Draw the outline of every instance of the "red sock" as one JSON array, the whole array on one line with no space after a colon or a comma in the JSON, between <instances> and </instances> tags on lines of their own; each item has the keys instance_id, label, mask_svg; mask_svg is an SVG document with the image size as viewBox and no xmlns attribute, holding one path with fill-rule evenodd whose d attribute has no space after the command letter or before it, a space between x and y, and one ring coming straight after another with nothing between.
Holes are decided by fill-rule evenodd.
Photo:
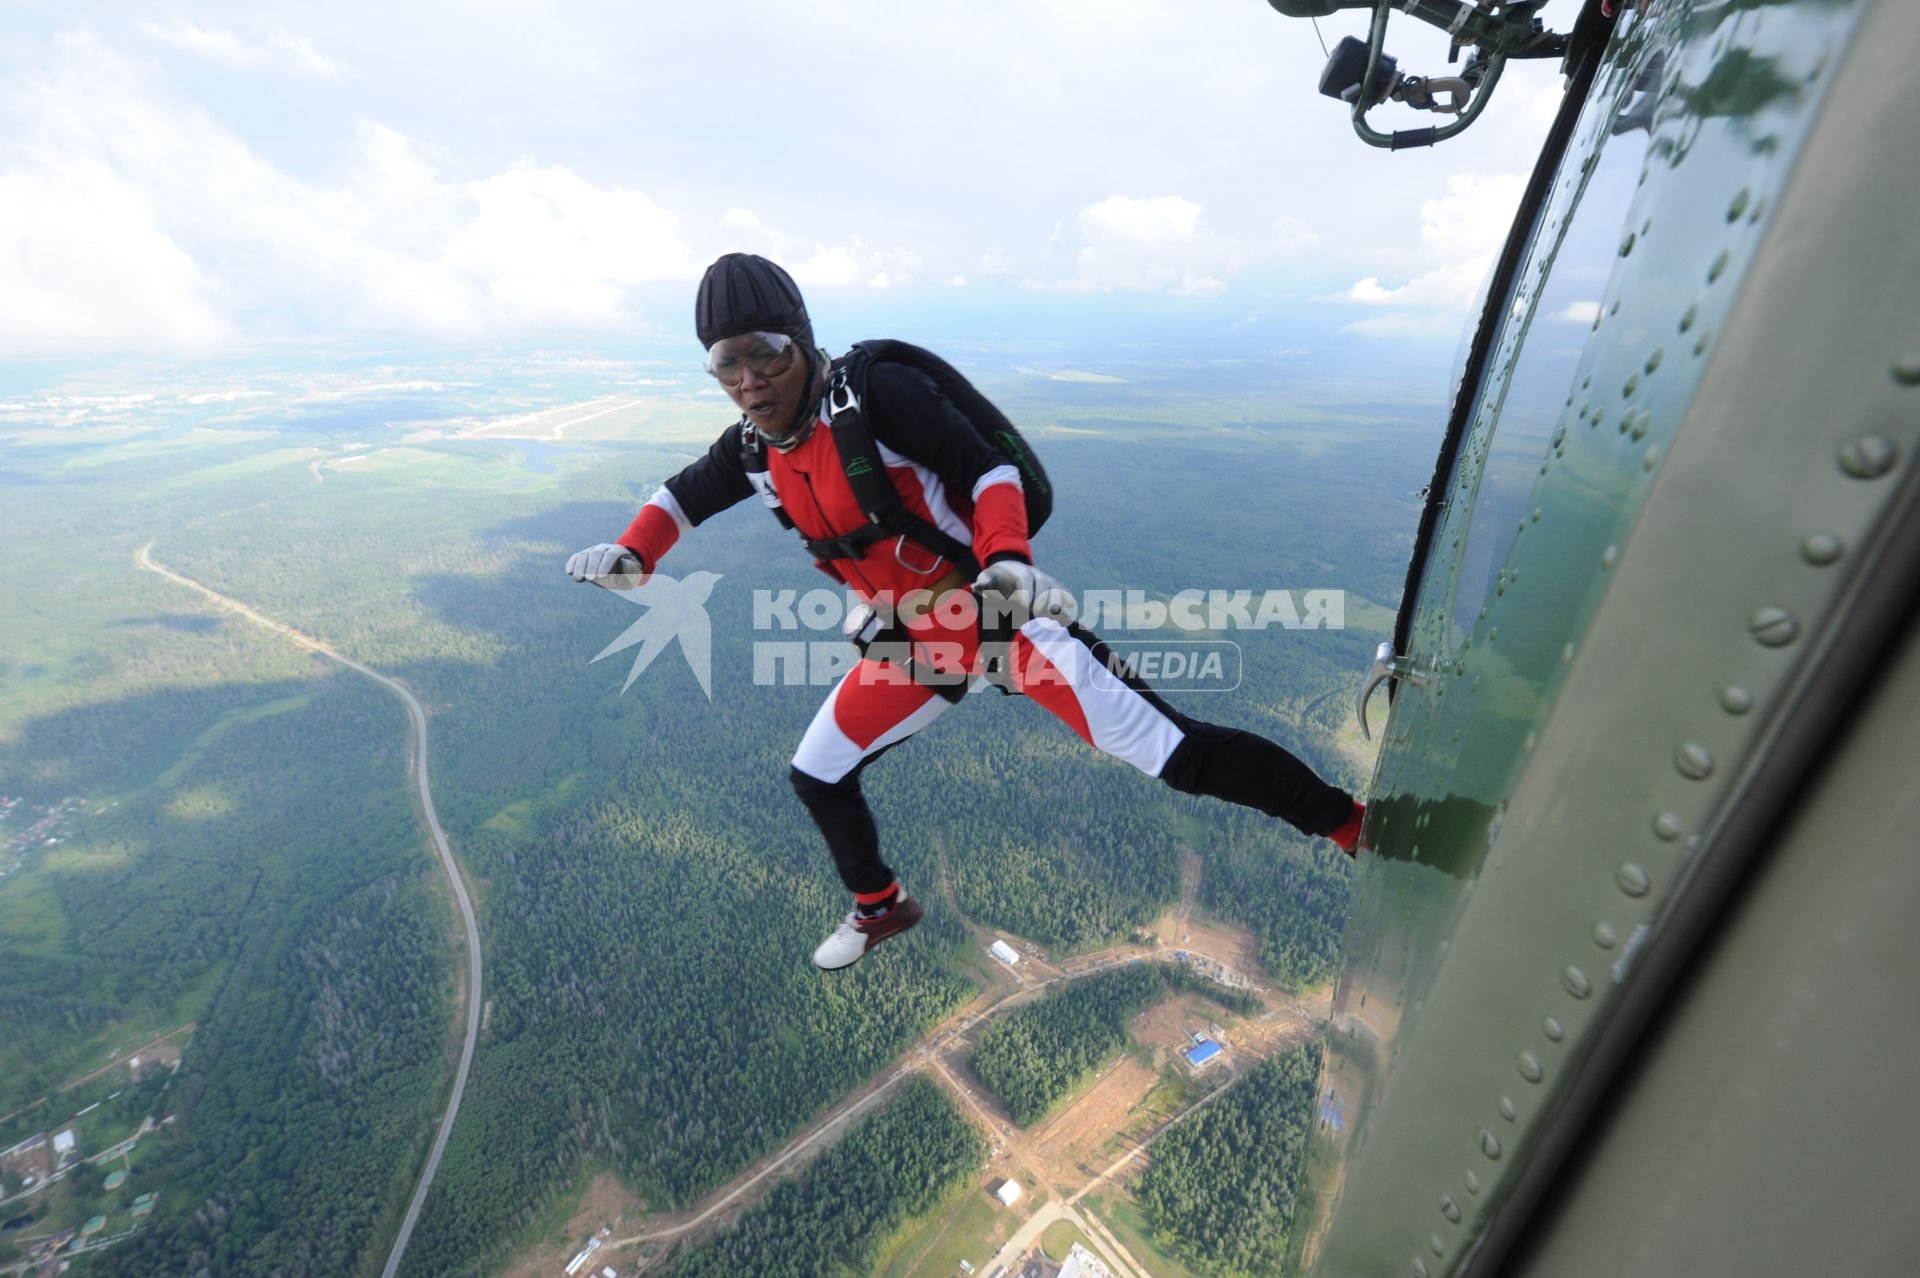
<instances>
[{"instance_id":1,"label":"red sock","mask_svg":"<svg viewBox=\"0 0 1920 1278\"><path fill-rule=\"evenodd\" d=\"M1345 850L1349 856L1356 856L1356 847L1365 815L1365 806L1354 800L1350 815L1344 823L1327 835L1335 844Z\"/></svg>"},{"instance_id":2,"label":"red sock","mask_svg":"<svg viewBox=\"0 0 1920 1278\"><path fill-rule=\"evenodd\" d=\"M873 917L884 913L898 902L899 886L897 881L880 891L873 893L855 893L856 911L863 917Z\"/></svg>"}]
</instances>

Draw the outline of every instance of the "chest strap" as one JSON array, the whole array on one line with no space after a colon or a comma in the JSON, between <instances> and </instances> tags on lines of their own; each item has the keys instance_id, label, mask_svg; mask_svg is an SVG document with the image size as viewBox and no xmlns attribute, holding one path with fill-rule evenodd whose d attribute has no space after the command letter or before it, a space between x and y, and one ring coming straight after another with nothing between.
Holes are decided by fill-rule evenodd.
<instances>
[{"instance_id":1,"label":"chest strap","mask_svg":"<svg viewBox=\"0 0 1920 1278\"><path fill-rule=\"evenodd\" d=\"M845 534L825 539L803 539L803 544L816 561L859 560L878 542L902 537L947 560L970 579L980 573L980 567L969 546L899 505L892 510L869 516L869 522Z\"/></svg>"}]
</instances>

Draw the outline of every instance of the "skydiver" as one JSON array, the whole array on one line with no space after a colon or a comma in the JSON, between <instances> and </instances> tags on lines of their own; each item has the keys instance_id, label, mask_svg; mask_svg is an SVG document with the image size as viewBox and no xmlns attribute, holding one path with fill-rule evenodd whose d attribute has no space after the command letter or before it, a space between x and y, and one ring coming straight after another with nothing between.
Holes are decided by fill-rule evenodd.
<instances>
[{"instance_id":1,"label":"skydiver","mask_svg":"<svg viewBox=\"0 0 1920 1278\"><path fill-rule=\"evenodd\" d=\"M813 954L819 969L846 969L887 938L912 928L923 914L881 857L877 829L860 787L860 774L875 757L930 724L983 675L1033 699L1095 747L1186 793L1208 795L1257 809L1354 854L1365 807L1275 743L1251 733L1197 721L1165 703L1074 618L1074 603L1060 582L1034 566L1020 472L919 368L896 362L872 362L862 394L887 477L916 523L947 530L947 555L926 548L908 534L871 540L870 518L856 498L831 427L828 388L835 361L817 345L802 296L787 271L765 258L733 252L712 263L698 288L695 319L706 367L743 414L703 456L663 483L618 540L574 553L565 569L577 581L624 589L643 583L682 534L757 492L808 540L822 567L879 611L863 638L891 635L895 645L872 643L826 698L791 759L790 782L824 837L854 907Z\"/></svg>"}]
</instances>

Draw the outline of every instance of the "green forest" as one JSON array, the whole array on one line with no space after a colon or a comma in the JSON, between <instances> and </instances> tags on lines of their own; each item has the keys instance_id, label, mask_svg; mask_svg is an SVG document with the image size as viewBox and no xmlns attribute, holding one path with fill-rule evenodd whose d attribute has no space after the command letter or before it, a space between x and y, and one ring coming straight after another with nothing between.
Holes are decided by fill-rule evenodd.
<instances>
[{"instance_id":1,"label":"green forest","mask_svg":"<svg viewBox=\"0 0 1920 1278\"><path fill-rule=\"evenodd\" d=\"M298 943L277 952L261 978L217 998L208 1029L227 1048L217 1060L199 1051L173 1080L172 1113L190 1116L190 1127L141 1163L131 1188L158 1191L173 1210L114 1255L130 1272L313 1276L352 1274L397 1223L413 1162L402 1156L425 1143L420 1117L431 1102L445 1052L445 1000L427 947L438 943L422 889L387 882L353 892L306 929Z\"/></svg>"},{"instance_id":2,"label":"green forest","mask_svg":"<svg viewBox=\"0 0 1920 1278\"><path fill-rule=\"evenodd\" d=\"M1321 1060L1321 1045L1314 1040L1255 1067L1215 1102L1155 1140L1149 1165L1135 1184L1135 1195L1152 1223L1156 1242L1179 1255L1198 1272L1220 1278L1247 1278L1281 1274L1312 1128L1313 1107Z\"/></svg>"},{"instance_id":3,"label":"green forest","mask_svg":"<svg viewBox=\"0 0 1920 1278\"><path fill-rule=\"evenodd\" d=\"M1092 750L1025 699L978 694L866 773L886 855L928 911L916 933L830 980L807 957L847 907L822 845L785 781L788 756L827 689L754 684L752 592L816 585L802 552L750 503L689 534L661 571L715 571L711 701L671 649L622 696L628 653L591 661L639 612L629 600L566 579L566 554L617 534L653 486L703 446L679 437L531 449L518 441L437 439L358 468L310 471L309 462L438 418L522 403L467 365L472 390L299 409L196 409L106 442L49 431L7 444L8 495L24 527L0 583L23 607L0 617L0 792L38 805L86 795L89 813L0 882L0 1113L31 1102L111 1053L193 1022L185 1060L156 1109L175 1122L136 1153L134 1187L162 1190L148 1233L119 1248L155 1273L376 1272L451 1072L458 933L414 805L405 710L389 692L241 621L131 562L149 539L155 559L408 683L431 711L434 802L476 889L485 958L486 1025L454 1135L407 1255L406 1275L483 1274L594 1168L611 1168L653 1208L686 1206L773 1148L971 996L958 956L967 919L1069 954L1123 938L1178 897L1180 856L1205 829L1203 904L1258 931L1277 980L1324 980L1338 944L1348 866L1336 851L1214 801L1181 796ZM1418 413L1342 388L1277 392L1325 401L1313 412L1267 413L1273 387L1215 395L1152 387L1038 388L1009 374L988 386L1036 436L1059 490L1055 517L1035 543L1042 564L1078 588L1347 588L1350 628L1239 634L1246 674L1234 693L1168 693L1187 712L1266 733L1349 785L1362 777L1334 741L1375 637L1363 627L1397 596L1420 468L1389 442L1425 428ZM663 392L662 417L711 412L711 402ZM600 384L574 381L537 394L588 397Z\"/></svg>"},{"instance_id":4,"label":"green forest","mask_svg":"<svg viewBox=\"0 0 1920 1278\"><path fill-rule=\"evenodd\" d=\"M969 1055L969 1064L981 1081L1005 1103L1015 1122L1025 1127L1039 1120L1059 1100L1119 1051L1127 1041L1126 1028L1132 1017L1166 995L1166 986L1152 964L1137 963L1069 983L1054 994L997 1020L982 1034Z\"/></svg>"},{"instance_id":5,"label":"green forest","mask_svg":"<svg viewBox=\"0 0 1920 1278\"><path fill-rule=\"evenodd\" d=\"M1000 1098L1019 1125L1029 1127L1118 1054L1129 1040L1128 1025L1132 1018L1173 993L1199 993L1238 1013L1249 1014L1259 1008L1257 997L1201 978L1182 966L1140 962L1072 981L1054 993L996 1020L977 1040L968 1062L981 1081Z\"/></svg>"},{"instance_id":6,"label":"green forest","mask_svg":"<svg viewBox=\"0 0 1920 1278\"><path fill-rule=\"evenodd\" d=\"M987 1144L943 1091L923 1076L914 1076L888 1102L858 1124L801 1175L781 1183L734 1226L678 1258L670 1271L674 1278L732 1278L740 1274L768 1278L825 1278L866 1273L890 1234L910 1218L926 1212L983 1165Z\"/></svg>"}]
</instances>

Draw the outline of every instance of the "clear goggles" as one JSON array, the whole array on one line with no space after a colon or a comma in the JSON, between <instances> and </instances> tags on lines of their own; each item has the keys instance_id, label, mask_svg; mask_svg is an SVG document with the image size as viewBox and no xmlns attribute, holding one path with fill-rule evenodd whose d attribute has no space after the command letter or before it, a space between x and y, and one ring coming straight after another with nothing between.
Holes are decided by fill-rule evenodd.
<instances>
[{"instance_id":1,"label":"clear goggles","mask_svg":"<svg viewBox=\"0 0 1920 1278\"><path fill-rule=\"evenodd\" d=\"M751 332L720 340L709 348L704 369L726 387L737 387L745 378L749 370L762 377L775 377L787 371L793 364L799 349L798 343L787 334L768 332Z\"/></svg>"}]
</instances>

